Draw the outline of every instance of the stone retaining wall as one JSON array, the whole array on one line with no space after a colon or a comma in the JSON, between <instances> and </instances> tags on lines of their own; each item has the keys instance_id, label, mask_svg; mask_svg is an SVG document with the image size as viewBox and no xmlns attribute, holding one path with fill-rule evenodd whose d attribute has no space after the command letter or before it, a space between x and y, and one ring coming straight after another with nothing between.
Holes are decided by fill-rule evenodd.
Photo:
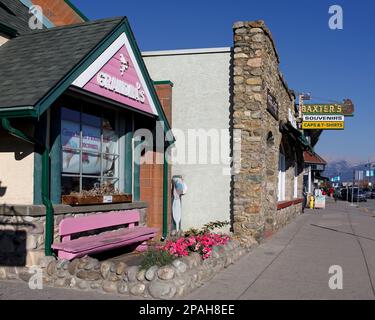
<instances>
[{"instance_id":1,"label":"stone retaining wall","mask_svg":"<svg viewBox=\"0 0 375 320\"><path fill-rule=\"evenodd\" d=\"M142 271L139 266L128 266L123 262L114 262L109 260L101 262L91 257L85 257L71 261L65 260L56 260L52 257L42 258L39 262L42 272L44 285L62 288L72 288L85 291L97 291L107 293L147 298L164 299L181 298L211 279L221 270L232 264L248 251L236 241L230 241L224 246L214 247L211 257L205 260L197 253L193 253L187 257L178 258L170 265L160 267L154 266ZM32 274L28 274L28 268L18 269L0 267L0 279L21 279L28 282Z\"/></svg>"},{"instance_id":2,"label":"stone retaining wall","mask_svg":"<svg viewBox=\"0 0 375 320\"><path fill-rule=\"evenodd\" d=\"M296 205L292 205L282 209L278 210L271 216L270 216L266 219L265 230L265 236L266 238L277 232L278 230L287 225L297 216L301 214L302 208L302 204L298 204Z\"/></svg>"}]
</instances>

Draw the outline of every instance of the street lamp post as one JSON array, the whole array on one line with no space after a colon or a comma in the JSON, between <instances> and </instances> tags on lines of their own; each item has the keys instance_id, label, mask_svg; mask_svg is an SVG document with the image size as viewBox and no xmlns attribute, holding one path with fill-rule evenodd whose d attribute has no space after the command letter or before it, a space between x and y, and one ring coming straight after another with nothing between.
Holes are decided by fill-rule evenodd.
<instances>
[{"instance_id":1,"label":"street lamp post","mask_svg":"<svg viewBox=\"0 0 375 320\"><path fill-rule=\"evenodd\" d=\"M353 169L353 178L352 185L351 200L351 206L354 206L354 188L355 176L355 172Z\"/></svg>"}]
</instances>

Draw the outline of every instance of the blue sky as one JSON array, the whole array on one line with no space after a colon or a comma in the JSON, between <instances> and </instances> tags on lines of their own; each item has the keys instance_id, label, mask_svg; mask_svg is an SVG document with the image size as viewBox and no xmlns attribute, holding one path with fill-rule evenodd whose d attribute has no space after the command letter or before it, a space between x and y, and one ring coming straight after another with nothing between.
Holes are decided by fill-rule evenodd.
<instances>
[{"instance_id":1,"label":"blue sky","mask_svg":"<svg viewBox=\"0 0 375 320\"><path fill-rule=\"evenodd\" d=\"M372 104L375 100L375 18L375 2L367 0L284 0L263 0L259 1L249 0L217 1L199 0L182 1L170 0L157 1L91 0L72 0L90 19L127 15L141 50L185 49L190 48L220 47L232 45L232 23L239 20L265 20L274 37L281 61L281 69L288 83L289 87L299 92L310 92L314 97L340 101L344 98L351 98L356 106L355 117L346 119L346 127L344 131L324 131L315 150L329 160L344 158L353 161L367 161L369 157L375 161L375 125L374 127L375 108ZM328 26L329 15L328 10L331 5L341 5L344 13L344 29L333 31Z\"/></svg>"}]
</instances>

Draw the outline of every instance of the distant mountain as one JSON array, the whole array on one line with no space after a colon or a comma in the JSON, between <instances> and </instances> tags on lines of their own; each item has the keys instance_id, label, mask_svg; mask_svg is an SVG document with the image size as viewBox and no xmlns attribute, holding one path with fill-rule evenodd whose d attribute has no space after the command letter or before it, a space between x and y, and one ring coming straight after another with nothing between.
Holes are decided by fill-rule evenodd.
<instances>
[{"instance_id":1,"label":"distant mountain","mask_svg":"<svg viewBox=\"0 0 375 320\"><path fill-rule=\"evenodd\" d=\"M339 175L341 178L341 182L348 182L352 181L353 177L353 172L357 170L361 170L363 171L368 170L368 166L367 163L357 164L356 165L352 164L345 160L338 160L336 161L331 161L326 165L326 169L323 173L322 175L326 177L331 178Z\"/></svg>"}]
</instances>

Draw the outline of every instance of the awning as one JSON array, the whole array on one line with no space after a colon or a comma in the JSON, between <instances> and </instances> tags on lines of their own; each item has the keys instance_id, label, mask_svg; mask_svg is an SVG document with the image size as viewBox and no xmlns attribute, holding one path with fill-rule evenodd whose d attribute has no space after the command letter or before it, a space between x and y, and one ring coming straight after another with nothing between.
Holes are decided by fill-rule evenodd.
<instances>
[{"instance_id":1,"label":"awning","mask_svg":"<svg viewBox=\"0 0 375 320\"><path fill-rule=\"evenodd\" d=\"M323 181L327 182L331 180L330 179L326 177L322 176L318 174L315 174L315 179L320 180L318 181Z\"/></svg>"},{"instance_id":2,"label":"awning","mask_svg":"<svg viewBox=\"0 0 375 320\"><path fill-rule=\"evenodd\" d=\"M285 133L286 133L294 140L298 143L299 143L303 150L311 150L312 152L312 148L308 141L302 132L295 128L294 128L292 124L289 121L287 122L282 123L282 128Z\"/></svg>"},{"instance_id":3,"label":"awning","mask_svg":"<svg viewBox=\"0 0 375 320\"><path fill-rule=\"evenodd\" d=\"M304 151L303 155L304 157L304 162L307 164L315 164L326 165L327 163L322 157L315 153L310 151Z\"/></svg>"}]
</instances>

